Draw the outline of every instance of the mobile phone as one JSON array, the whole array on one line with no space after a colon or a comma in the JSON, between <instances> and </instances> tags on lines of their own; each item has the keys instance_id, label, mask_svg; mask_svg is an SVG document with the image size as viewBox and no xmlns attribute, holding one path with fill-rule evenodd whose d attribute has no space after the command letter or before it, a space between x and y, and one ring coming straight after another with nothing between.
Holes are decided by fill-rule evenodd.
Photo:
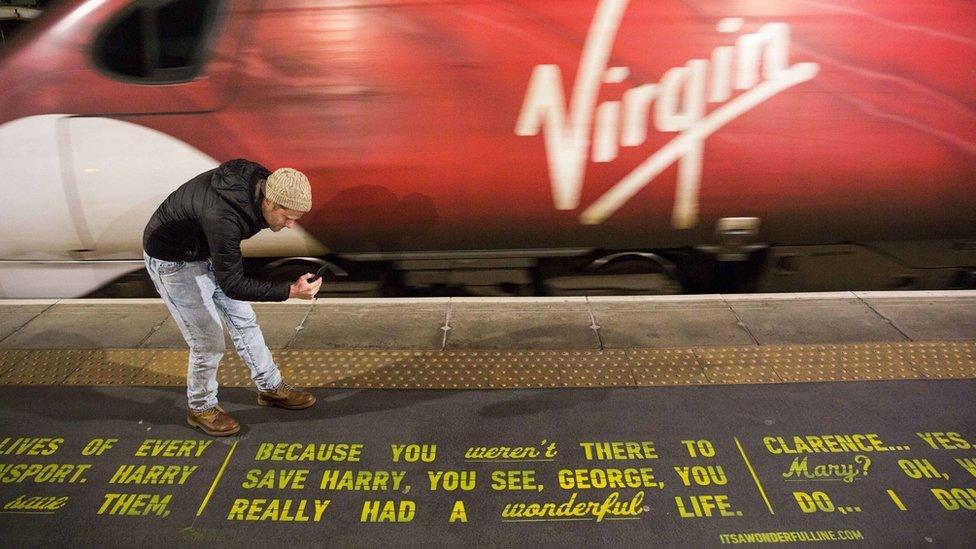
<instances>
[{"instance_id":1,"label":"mobile phone","mask_svg":"<svg viewBox=\"0 0 976 549\"><path fill-rule=\"evenodd\" d=\"M313 283L321 277L327 272L331 272L337 276L349 276L345 271L338 267L326 264L321 266L317 271L314 276L307 280L308 283Z\"/></svg>"},{"instance_id":2,"label":"mobile phone","mask_svg":"<svg viewBox=\"0 0 976 549\"><path fill-rule=\"evenodd\" d=\"M312 278L306 279L309 284L313 283L323 276L324 273L329 270L327 266L324 265L320 267Z\"/></svg>"}]
</instances>

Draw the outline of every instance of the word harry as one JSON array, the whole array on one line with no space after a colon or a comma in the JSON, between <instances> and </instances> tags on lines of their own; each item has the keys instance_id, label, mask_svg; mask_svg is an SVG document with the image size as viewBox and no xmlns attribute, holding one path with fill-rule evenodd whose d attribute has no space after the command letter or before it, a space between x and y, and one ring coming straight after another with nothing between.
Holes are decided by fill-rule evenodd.
<instances>
[{"instance_id":1,"label":"word harry","mask_svg":"<svg viewBox=\"0 0 976 549\"><path fill-rule=\"evenodd\" d=\"M199 458L208 447L212 444L213 440L167 440L145 439L136 451L134 455L138 457L190 457Z\"/></svg>"},{"instance_id":2,"label":"word harry","mask_svg":"<svg viewBox=\"0 0 976 549\"><path fill-rule=\"evenodd\" d=\"M109 481L109 483L128 484L176 484L183 485L187 481L191 474L197 470L198 466L179 466L173 465L169 466L155 465L150 466L144 465L120 465Z\"/></svg>"},{"instance_id":3,"label":"word harry","mask_svg":"<svg viewBox=\"0 0 976 549\"><path fill-rule=\"evenodd\" d=\"M543 131L554 205L559 211L578 208L592 131L592 161L609 162L617 158L619 146L637 146L645 143L652 102L654 126L659 131L679 134L646 159L584 211L579 222L593 225L604 221L670 166L678 163L672 226L682 230L697 225L698 191L702 177L704 140L722 127L772 97L816 76L820 67L810 62L789 65L790 29L786 23L773 22L762 25L756 32L738 36L734 46L717 46L708 59L694 59L664 72L658 84L641 84L624 91L621 101L609 100L597 105L601 84L620 85L631 75L628 66L607 67L628 0L602 0L596 11L583 48L570 101L566 105L561 68L550 63L534 67L515 129L516 136L533 136ZM725 35L739 32L745 22L739 17L720 20L715 30ZM706 114L706 103L721 104L713 111ZM732 90L745 90L734 98Z\"/></svg>"},{"instance_id":4,"label":"word harry","mask_svg":"<svg viewBox=\"0 0 976 549\"><path fill-rule=\"evenodd\" d=\"M877 434L853 434L851 435L820 435L794 436L789 443L784 437L764 437L763 442L767 450L772 454L830 453L855 452L883 452L892 450L881 441Z\"/></svg>"}]
</instances>

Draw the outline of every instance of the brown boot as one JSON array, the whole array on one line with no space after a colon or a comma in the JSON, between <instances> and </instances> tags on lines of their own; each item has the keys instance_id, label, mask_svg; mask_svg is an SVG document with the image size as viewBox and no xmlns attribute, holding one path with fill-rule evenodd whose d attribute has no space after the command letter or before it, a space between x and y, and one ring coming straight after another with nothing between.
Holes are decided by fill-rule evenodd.
<instances>
[{"instance_id":1,"label":"brown boot","mask_svg":"<svg viewBox=\"0 0 976 549\"><path fill-rule=\"evenodd\" d=\"M296 389L282 382L276 390L267 392L261 391L258 392L258 404L265 406L276 406L292 410L308 408L313 405L316 400L313 394L309 392Z\"/></svg>"},{"instance_id":2,"label":"brown boot","mask_svg":"<svg viewBox=\"0 0 976 549\"><path fill-rule=\"evenodd\" d=\"M207 434L213 436L219 437L232 435L240 430L240 424L233 418L218 406L199 412L191 410L188 412L187 421L190 426L197 427Z\"/></svg>"}]
</instances>

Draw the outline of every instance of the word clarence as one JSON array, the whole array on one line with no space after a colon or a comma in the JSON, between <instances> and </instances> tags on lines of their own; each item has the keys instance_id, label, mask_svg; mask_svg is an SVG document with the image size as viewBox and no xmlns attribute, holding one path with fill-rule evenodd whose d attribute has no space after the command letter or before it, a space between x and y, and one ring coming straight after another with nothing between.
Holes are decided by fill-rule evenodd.
<instances>
[{"instance_id":1,"label":"word clarence","mask_svg":"<svg viewBox=\"0 0 976 549\"><path fill-rule=\"evenodd\" d=\"M855 452L883 452L891 450L881 440L877 434L852 434L850 435L817 435L795 436L788 441L783 437L764 437L763 442L767 450L772 454L832 453Z\"/></svg>"},{"instance_id":2,"label":"word clarence","mask_svg":"<svg viewBox=\"0 0 976 549\"><path fill-rule=\"evenodd\" d=\"M723 126L776 95L815 77L820 66L813 62L789 64L790 28L786 23L772 22L737 37L734 44L715 47L707 59L693 59L665 71L657 84L641 84L627 89L620 100L608 100L596 106L602 84L622 84L631 74L626 66L607 67L628 0L602 0L598 5L583 48L570 100L567 106L560 66L545 64L534 66L515 129L516 136L533 136L543 131L554 204L558 210L572 210L579 205L588 151L593 162L610 162L617 158L619 146L637 147L645 142L652 104L655 130L679 134L647 158L584 211L579 222L593 225L604 221L671 165L678 163L677 188L671 223L675 228L692 228L697 224L698 190L702 176L704 140ZM716 31L725 35L739 32L745 23L742 18L727 18L718 22ZM706 112L707 103L720 105L711 112ZM671 45L663 42L661 49L667 51ZM733 97L733 90L743 92Z\"/></svg>"}]
</instances>

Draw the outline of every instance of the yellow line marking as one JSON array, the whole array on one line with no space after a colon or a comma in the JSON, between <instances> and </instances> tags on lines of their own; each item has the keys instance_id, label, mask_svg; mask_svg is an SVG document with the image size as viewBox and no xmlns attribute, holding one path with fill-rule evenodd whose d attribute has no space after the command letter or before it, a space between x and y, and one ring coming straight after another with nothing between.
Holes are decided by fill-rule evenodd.
<instances>
[{"instance_id":1,"label":"yellow line marking","mask_svg":"<svg viewBox=\"0 0 976 549\"><path fill-rule=\"evenodd\" d=\"M605 520L641 520L641 517L615 517L613 518L608 518Z\"/></svg>"},{"instance_id":2,"label":"yellow line marking","mask_svg":"<svg viewBox=\"0 0 976 549\"><path fill-rule=\"evenodd\" d=\"M591 519L503 519L502 522L546 522L569 521L582 521L593 520Z\"/></svg>"},{"instance_id":3,"label":"yellow line marking","mask_svg":"<svg viewBox=\"0 0 976 549\"><path fill-rule=\"evenodd\" d=\"M757 475L750 463L737 437L733 437L736 445L746 464L759 490L759 491L771 514L775 514L768 499Z\"/></svg>"},{"instance_id":4,"label":"yellow line marking","mask_svg":"<svg viewBox=\"0 0 976 549\"><path fill-rule=\"evenodd\" d=\"M511 459L507 460L499 459L486 459L482 460L474 459L466 459L465 462L501 462L506 463L529 462L551 462L556 460L554 459Z\"/></svg>"},{"instance_id":5,"label":"yellow line marking","mask_svg":"<svg viewBox=\"0 0 976 549\"><path fill-rule=\"evenodd\" d=\"M52 511L45 512L41 511L0 511L0 513L7 514L56 514Z\"/></svg>"},{"instance_id":6,"label":"yellow line marking","mask_svg":"<svg viewBox=\"0 0 976 549\"><path fill-rule=\"evenodd\" d=\"M218 472L212 485L196 514L196 516L200 516L204 510L209 501L231 457L239 441L240 440L235 440L223 464Z\"/></svg>"},{"instance_id":7,"label":"yellow line marking","mask_svg":"<svg viewBox=\"0 0 976 549\"><path fill-rule=\"evenodd\" d=\"M892 500L898 508L902 511L906 511L907 509L906 507L900 499L892 489L887 489L887 493Z\"/></svg>"}]
</instances>

